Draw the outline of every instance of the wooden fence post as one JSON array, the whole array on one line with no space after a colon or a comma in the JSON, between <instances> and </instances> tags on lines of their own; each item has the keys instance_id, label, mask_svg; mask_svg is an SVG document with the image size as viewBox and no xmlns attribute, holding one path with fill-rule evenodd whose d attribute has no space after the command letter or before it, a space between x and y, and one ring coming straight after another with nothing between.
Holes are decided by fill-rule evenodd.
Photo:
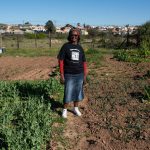
<instances>
[{"instance_id":1,"label":"wooden fence post","mask_svg":"<svg viewBox=\"0 0 150 150\"><path fill-rule=\"evenodd\" d=\"M19 43L20 45L19 40L19 35L17 33L17 49L21 48L20 47L20 46Z\"/></svg>"},{"instance_id":2,"label":"wooden fence post","mask_svg":"<svg viewBox=\"0 0 150 150\"><path fill-rule=\"evenodd\" d=\"M35 48L37 48L37 36L35 31L34 35L35 33Z\"/></svg>"}]
</instances>

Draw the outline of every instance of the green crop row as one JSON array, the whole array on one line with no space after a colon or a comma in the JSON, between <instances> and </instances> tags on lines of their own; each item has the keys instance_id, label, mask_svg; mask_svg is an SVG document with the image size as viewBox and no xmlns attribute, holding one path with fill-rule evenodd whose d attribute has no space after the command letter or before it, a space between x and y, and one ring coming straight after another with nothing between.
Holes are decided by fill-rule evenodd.
<instances>
[{"instance_id":1,"label":"green crop row","mask_svg":"<svg viewBox=\"0 0 150 150\"><path fill-rule=\"evenodd\" d=\"M119 51L118 51L114 53L114 57L118 59L116 60L122 61L133 62L137 63L142 62L150 62L150 51L146 50L148 51L144 50L121 50Z\"/></svg>"},{"instance_id":2,"label":"green crop row","mask_svg":"<svg viewBox=\"0 0 150 150\"><path fill-rule=\"evenodd\" d=\"M56 79L52 79L54 78L44 81L16 81L14 82L0 81L0 107L1 111L0 114L0 149L5 150L39 150L46 149L47 142L50 141L51 135L51 128L53 121L52 109L51 108L52 100L53 95L57 95L57 98L61 96L63 90L61 86Z\"/></svg>"},{"instance_id":3,"label":"green crop row","mask_svg":"<svg viewBox=\"0 0 150 150\"><path fill-rule=\"evenodd\" d=\"M99 60L102 60L103 56L102 57L102 52L98 49L88 49L86 52L87 62L90 64L94 64L96 68L98 66L99 66L101 61Z\"/></svg>"}]
</instances>

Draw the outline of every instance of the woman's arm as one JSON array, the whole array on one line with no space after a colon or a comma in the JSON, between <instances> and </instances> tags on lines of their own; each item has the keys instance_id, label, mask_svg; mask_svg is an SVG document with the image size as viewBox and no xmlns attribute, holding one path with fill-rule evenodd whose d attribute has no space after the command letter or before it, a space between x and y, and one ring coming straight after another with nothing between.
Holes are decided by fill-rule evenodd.
<instances>
[{"instance_id":1,"label":"woman's arm","mask_svg":"<svg viewBox=\"0 0 150 150\"><path fill-rule=\"evenodd\" d=\"M85 62L87 61L83 62L84 75L84 83L86 83L86 78L88 73L87 66L87 62Z\"/></svg>"},{"instance_id":2,"label":"woman's arm","mask_svg":"<svg viewBox=\"0 0 150 150\"><path fill-rule=\"evenodd\" d=\"M65 80L64 77L64 60L59 60L59 65L60 77L60 81L63 85Z\"/></svg>"}]
</instances>

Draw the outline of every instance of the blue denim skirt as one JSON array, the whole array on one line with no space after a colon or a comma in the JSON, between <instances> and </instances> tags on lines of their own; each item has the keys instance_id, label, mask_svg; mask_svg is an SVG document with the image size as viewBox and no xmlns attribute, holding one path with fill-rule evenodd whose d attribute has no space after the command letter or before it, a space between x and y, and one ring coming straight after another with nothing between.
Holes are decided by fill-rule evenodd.
<instances>
[{"instance_id":1,"label":"blue denim skirt","mask_svg":"<svg viewBox=\"0 0 150 150\"><path fill-rule=\"evenodd\" d=\"M76 101L80 101L84 99L83 86L84 74L82 73L80 74L66 74L64 75L65 79L64 97L64 103L67 103Z\"/></svg>"}]
</instances>

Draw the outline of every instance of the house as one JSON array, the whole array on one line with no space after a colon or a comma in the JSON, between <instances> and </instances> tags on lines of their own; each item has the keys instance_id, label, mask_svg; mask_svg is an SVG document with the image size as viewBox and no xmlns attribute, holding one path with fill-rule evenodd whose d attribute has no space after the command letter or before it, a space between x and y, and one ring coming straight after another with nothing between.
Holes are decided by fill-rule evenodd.
<instances>
[{"instance_id":1,"label":"house","mask_svg":"<svg viewBox=\"0 0 150 150\"><path fill-rule=\"evenodd\" d=\"M87 31L84 29L82 29L81 32L82 35L88 35L88 31Z\"/></svg>"},{"instance_id":2,"label":"house","mask_svg":"<svg viewBox=\"0 0 150 150\"><path fill-rule=\"evenodd\" d=\"M6 30L0 29L0 34L2 34L6 32L4 31Z\"/></svg>"},{"instance_id":3,"label":"house","mask_svg":"<svg viewBox=\"0 0 150 150\"><path fill-rule=\"evenodd\" d=\"M36 32L30 29L27 29L25 32L25 33L34 34Z\"/></svg>"},{"instance_id":4,"label":"house","mask_svg":"<svg viewBox=\"0 0 150 150\"><path fill-rule=\"evenodd\" d=\"M33 31L42 32L46 32L46 30L44 26L40 25L35 25L37 26L31 26L31 28Z\"/></svg>"},{"instance_id":5,"label":"house","mask_svg":"<svg viewBox=\"0 0 150 150\"><path fill-rule=\"evenodd\" d=\"M23 33L25 32L19 29L16 30L15 31L14 29L13 34L17 34L21 35L25 34Z\"/></svg>"},{"instance_id":6,"label":"house","mask_svg":"<svg viewBox=\"0 0 150 150\"><path fill-rule=\"evenodd\" d=\"M56 33L65 33L63 29L62 31L62 27L56 27Z\"/></svg>"}]
</instances>

